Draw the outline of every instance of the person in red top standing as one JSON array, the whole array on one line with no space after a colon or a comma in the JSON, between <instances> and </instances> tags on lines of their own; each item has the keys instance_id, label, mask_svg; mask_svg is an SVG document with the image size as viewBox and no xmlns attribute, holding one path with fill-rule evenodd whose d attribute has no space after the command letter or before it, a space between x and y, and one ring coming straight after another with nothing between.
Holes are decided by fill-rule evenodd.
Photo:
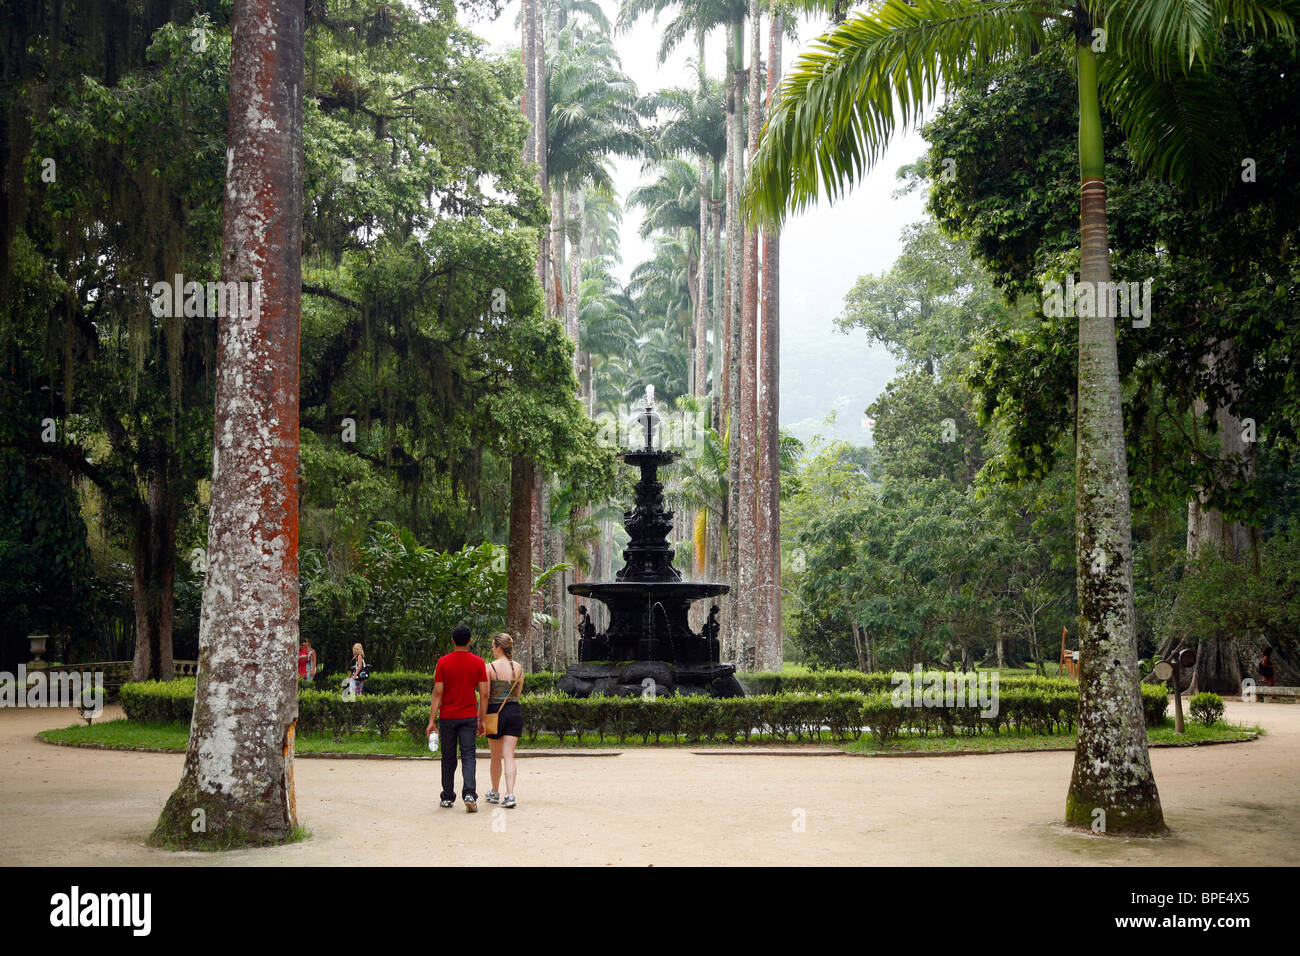
<instances>
[{"instance_id":1,"label":"person in red top standing","mask_svg":"<svg viewBox=\"0 0 1300 956\"><path fill-rule=\"evenodd\" d=\"M463 784L462 794L467 812L477 812L476 773L476 737L484 733L484 721L489 693L489 684L484 660L469 651L471 632L465 625L459 625L452 630L454 650L437 661L429 722L425 735L433 733L436 723L442 742L442 785L440 807L453 807L455 800L455 776L458 748L461 756Z\"/></svg>"},{"instance_id":2,"label":"person in red top standing","mask_svg":"<svg viewBox=\"0 0 1300 956\"><path fill-rule=\"evenodd\" d=\"M313 682L316 671L316 651L311 647L308 637L301 637L298 661L298 675L300 679Z\"/></svg>"}]
</instances>

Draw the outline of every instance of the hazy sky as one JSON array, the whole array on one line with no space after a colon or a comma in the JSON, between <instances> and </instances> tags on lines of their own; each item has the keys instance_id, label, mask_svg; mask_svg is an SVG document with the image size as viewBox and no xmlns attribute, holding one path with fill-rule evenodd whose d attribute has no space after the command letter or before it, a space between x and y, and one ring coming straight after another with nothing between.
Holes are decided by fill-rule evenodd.
<instances>
[{"instance_id":1,"label":"hazy sky","mask_svg":"<svg viewBox=\"0 0 1300 956\"><path fill-rule=\"evenodd\" d=\"M781 265L782 381L781 424L807 439L814 424L838 406L838 424L820 432L863 443L862 412L893 372L893 360L882 350L868 346L862 333L846 335L834 331L833 318L839 313L844 296L859 275L887 270L901 251L900 236L903 226L922 218L923 197L917 193L894 200L896 170L920 156L925 144L916 132L897 137L868 178L834 206L822 203L789 221L782 235ZM694 81L688 62L695 55L694 43L684 45L662 66L658 62L660 27L647 20L614 38L625 68L642 94L663 87L688 85ZM518 46L519 0L512 0L495 21L470 21L469 26L496 50ZM623 221L621 278L625 280L633 267L653 254L652 244L639 238L640 210L627 210ZM798 44L786 43L782 59L787 68L795 61L799 47L813 41L825 24L804 18L800 26ZM639 161L616 161L614 179L621 197L642 181ZM720 32L710 38L705 56L710 75L718 76L724 57L724 39ZM618 2L599 0L612 23L617 19Z\"/></svg>"}]
</instances>

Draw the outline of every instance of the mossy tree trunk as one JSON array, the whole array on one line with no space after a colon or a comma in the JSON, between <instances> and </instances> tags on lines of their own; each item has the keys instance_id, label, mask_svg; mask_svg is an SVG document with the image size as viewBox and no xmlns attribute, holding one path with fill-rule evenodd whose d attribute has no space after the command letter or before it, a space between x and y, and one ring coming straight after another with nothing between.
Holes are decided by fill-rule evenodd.
<instances>
[{"instance_id":1,"label":"mossy tree trunk","mask_svg":"<svg viewBox=\"0 0 1300 956\"><path fill-rule=\"evenodd\" d=\"M1079 335L1076 484L1076 563L1081 652L1080 701L1075 761L1066 806L1066 823L1112 833L1156 833L1164 830L1162 810L1150 763L1139 689L1132 581L1130 506L1114 316L1079 315ZM1080 103L1081 215L1081 283L1096 283L1110 280L1104 168L1096 57L1085 38L1076 46Z\"/></svg>"},{"instance_id":2,"label":"mossy tree trunk","mask_svg":"<svg viewBox=\"0 0 1300 956\"><path fill-rule=\"evenodd\" d=\"M533 485L534 465L524 455L514 455L511 462L511 506L509 524L507 579L507 629L517 643L514 657L528 666L532 660L530 643L532 632L531 604L533 539L532 534Z\"/></svg>"},{"instance_id":3,"label":"mossy tree trunk","mask_svg":"<svg viewBox=\"0 0 1300 956\"><path fill-rule=\"evenodd\" d=\"M737 426L732 432L738 441L738 454L740 459L737 520L733 533L738 563L738 585L736 626L742 643L742 660L747 668L752 667L757 655L757 564L760 558L757 475L757 404L759 241L757 222L747 215L742 223L742 261L740 385ZM758 0L749 0L749 20L751 53L747 81L748 156L752 156L757 148L761 125L761 11ZM744 175L738 177L738 189L743 186Z\"/></svg>"},{"instance_id":4,"label":"mossy tree trunk","mask_svg":"<svg viewBox=\"0 0 1300 956\"><path fill-rule=\"evenodd\" d=\"M1208 691L1228 695L1240 694L1242 678L1255 676L1255 666L1262 653L1262 646L1252 634L1204 635L1197 641L1195 665L1190 693ZM1258 529L1229 519L1223 512L1206 504L1211 488L1197 490L1188 507L1186 543L1187 558L1194 559L1205 549L1213 549L1226 559L1237 560L1253 555L1253 573L1258 573ZM1239 463L1246 468L1243 477L1254 477L1254 449L1251 443L1244 440L1242 420L1227 406L1238 399L1240 388L1229 382L1227 398L1212 409L1217 432L1221 480L1226 484L1232 480L1234 467ZM1213 343L1205 358L1206 370L1214 377L1218 366L1233 355L1237 345L1230 339ZM1203 419L1211 408L1204 399L1196 399L1193 412L1198 420ZM1243 573L1252 573L1243 566Z\"/></svg>"},{"instance_id":5,"label":"mossy tree trunk","mask_svg":"<svg viewBox=\"0 0 1300 956\"><path fill-rule=\"evenodd\" d=\"M731 588L722 607L730 609L724 629L724 659L735 659L744 645L740 624L740 585L739 544L736 529L742 510L739 500L742 465L740 431L742 336L743 237L739 216L740 185L743 175L743 152L745 147L744 102L746 80L744 68L744 20L742 16L730 23L728 33L727 144L726 253L727 257L724 410L723 427L728 440L728 496L726 542L727 585Z\"/></svg>"},{"instance_id":6,"label":"mossy tree trunk","mask_svg":"<svg viewBox=\"0 0 1300 956\"><path fill-rule=\"evenodd\" d=\"M151 679L170 680L174 677L173 655L174 589L177 562L175 544L177 521L176 497L170 485L170 456L161 461L148 481L146 499L138 509L133 530L133 599L136 621L135 643L131 679L136 682Z\"/></svg>"},{"instance_id":7,"label":"mossy tree trunk","mask_svg":"<svg viewBox=\"0 0 1300 956\"><path fill-rule=\"evenodd\" d=\"M293 733L297 715L299 350L302 228L302 90L304 66L304 0L236 0L234 9L222 247L222 280L261 284L250 316L237 308L219 318L212 492L206 573L200 629L199 676L183 777L165 807L154 834L155 841L184 845L232 846L283 841L297 826L293 786Z\"/></svg>"},{"instance_id":8,"label":"mossy tree trunk","mask_svg":"<svg viewBox=\"0 0 1300 956\"><path fill-rule=\"evenodd\" d=\"M757 593L757 669L762 670L780 670L783 660L782 604L780 584L780 503L779 402L780 336L779 325L779 229L768 227L763 233L761 314L761 356L758 422L759 479L757 489L760 533ZM784 17L775 11L769 19L768 57L766 84L766 115L771 115L781 70L781 38Z\"/></svg>"}]
</instances>

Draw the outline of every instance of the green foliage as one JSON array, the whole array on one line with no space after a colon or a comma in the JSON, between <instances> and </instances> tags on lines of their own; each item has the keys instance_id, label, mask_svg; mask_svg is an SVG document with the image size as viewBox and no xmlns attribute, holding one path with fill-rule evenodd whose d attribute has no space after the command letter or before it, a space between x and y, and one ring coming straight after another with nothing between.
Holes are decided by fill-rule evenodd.
<instances>
[{"instance_id":1,"label":"green foliage","mask_svg":"<svg viewBox=\"0 0 1300 956\"><path fill-rule=\"evenodd\" d=\"M46 633L79 624L78 609L90 604L89 557L85 533L71 484L57 474L40 468L10 449L0 448L0 564L6 571L0 578L0 619L6 641L33 633ZM6 415L0 430L17 427L14 415Z\"/></svg>"},{"instance_id":2,"label":"green foliage","mask_svg":"<svg viewBox=\"0 0 1300 956\"><path fill-rule=\"evenodd\" d=\"M374 0L313 3L307 18L303 132L304 221L301 398L303 490L304 628L336 648L360 636L370 583L355 561L376 519L409 527L424 543L455 557L470 542L505 540L509 460L516 452L566 474L585 501L606 494L614 467L575 397L572 347L560 322L545 318L535 266L538 232L547 217L533 171L520 155L528 124L518 109L521 80L516 57L485 55L484 44L456 22L464 4L426 4L415 10ZM215 316L153 316L149 299L152 283L182 273L192 282L218 278L231 32L228 5L191 19L191 6L163 4L118 25L103 10L57 5L15 34L15 81L0 92L14 147L3 157L6 183L17 186L0 251L0 285L8 294L0 398L7 411L0 447L18 446L64 487L70 474L94 486L88 510L102 539L159 576L146 582L145 606L158 616L172 554L203 546L205 475L211 464ZM16 578L24 605L48 603L29 584ZM56 418L59 441L42 443L38 422ZM57 159L57 176L42 180L43 156ZM6 618L16 623L20 612L5 593ZM48 551L52 533L28 537ZM193 45L195 28L206 30L203 50ZM177 625L190 627L194 617L182 608ZM40 40L50 30L63 39L55 45ZM54 604L86 603L67 593ZM418 608L403 625L430 617ZM67 533L82 534L73 514Z\"/></svg>"},{"instance_id":3,"label":"green foliage","mask_svg":"<svg viewBox=\"0 0 1300 956\"><path fill-rule=\"evenodd\" d=\"M1220 133L1234 118L1234 102L1217 84L1213 71L1224 39L1234 28L1254 37L1295 39L1295 11L1227 0L1210 0L1192 13L1181 3L1106 4L1111 16L1090 3L1059 11L1030 0L985 3L980 0L883 0L833 27L791 66L751 169L746 198L755 212L776 220L823 197L833 200L866 175L895 133L915 125L940 88L951 90L993 64L1019 64L1042 56L1093 58L1088 42L1095 22L1105 22L1107 48L1096 80L1103 105L1120 119L1125 137L1137 161L1160 176L1208 193L1220 192L1236 161ZM1077 137L1080 159L1085 159L1087 114ZM967 176L983 175L984 168L968 170Z\"/></svg>"},{"instance_id":4,"label":"green foliage","mask_svg":"<svg viewBox=\"0 0 1300 956\"><path fill-rule=\"evenodd\" d=\"M1238 106L1213 132L1217 140L1258 144L1287 159L1266 179L1244 183L1242 171L1226 171L1218 181L1232 186L1208 214L1204 199L1143 174L1117 122L1105 124L1108 227L1113 237L1112 272L1117 279L1151 279L1157 317L1149 328L1118 328L1119 363L1126 380L1124 403L1134 508L1183 508L1192 488L1200 489L1209 505L1239 520L1258 521L1286 511L1279 475L1289 469L1300 415L1286 369L1296 331L1275 317L1295 310L1294 273L1295 222L1274 211L1295 206L1300 186L1291 162L1294 129L1279 119L1300 104L1294 50L1279 42L1227 35L1231 53L1217 62L1218 83ZM921 178L951 159L957 175L934 178L928 207L945 231L968 238L974 257L1018 306L1008 326L988 329L978 341L970 381L981 395L980 412L1006 439L993 468L998 478L1019 481L1047 474L1054 456L1065 453L1072 427L1076 335L1072 324L1040 316L1041 285L1079 269L1073 235L1077 227L1077 170L1072 167L1078 90L1068 65L1047 51L1022 64L1000 64L953 87L953 97L924 128L931 151L911 174ZM1220 461L1215 408L1229 402L1237 419L1253 418L1261 432L1252 448L1253 476L1246 461ZM1206 415L1194 415L1194 401L1208 400Z\"/></svg>"},{"instance_id":5,"label":"green foliage","mask_svg":"<svg viewBox=\"0 0 1300 956\"><path fill-rule=\"evenodd\" d=\"M955 734L979 734L986 730L996 735L1002 731L1020 734L1060 734L1073 732L1079 705L1077 684L1070 681L1050 683L1039 680L1036 685L999 686L997 715L985 716L977 706L897 706L888 692L867 693L863 702L862 720L878 743L884 744L906 732L910 735L951 737ZM1167 691L1161 686L1142 685L1141 700L1146 727L1158 727L1163 724L1168 704Z\"/></svg>"},{"instance_id":6,"label":"green foliage","mask_svg":"<svg viewBox=\"0 0 1300 956\"><path fill-rule=\"evenodd\" d=\"M789 693L820 693L851 692L870 694L889 691L898 684L893 680L895 672L865 672L850 670L829 670L789 674L782 672L754 672L737 675L748 692L758 694ZM1043 689L1078 693L1078 683L1070 678L1052 678L1033 676L999 677L999 689ZM943 679L945 675L953 675L953 671L923 670L922 680ZM913 672L907 672L910 680Z\"/></svg>"},{"instance_id":7,"label":"green foliage","mask_svg":"<svg viewBox=\"0 0 1300 956\"><path fill-rule=\"evenodd\" d=\"M925 220L905 227L902 237L903 250L887 273L861 276L845 296L844 312L834 320L841 331L863 328L873 343L885 346L901 362L913 368L923 368L931 375L954 357L968 350L979 330L1006 324L1008 309L985 271L970 259L968 244L945 235L933 221Z\"/></svg>"},{"instance_id":8,"label":"green foliage","mask_svg":"<svg viewBox=\"0 0 1300 956\"><path fill-rule=\"evenodd\" d=\"M342 669L350 659L352 643L361 642L374 669L432 668L438 657L452 649L450 634L455 625L466 624L480 641L504 628L506 600L506 549L489 543L443 552L421 545L410 530L382 521L375 524L344 568L331 568L322 552L307 548L300 563L302 595L302 633L312 639L322 668ZM535 590L541 590L549 577L565 564L535 572Z\"/></svg>"},{"instance_id":9,"label":"green foliage","mask_svg":"<svg viewBox=\"0 0 1300 956\"><path fill-rule=\"evenodd\" d=\"M593 735L603 742L606 738L622 741L639 737L642 741L684 738L688 743L709 740L749 740L753 734L769 734L780 740L821 740L825 734L834 739L856 738L860 697L850 694L808 695L787 694L723 699L701 696L661 696L649 701L640 698L596 697L581 699L558 695L533 695L521 701L525 732L531 740L541 733L564 735ZM427 705L422 713L413 706L404 713L404 721L411 736L423 741L428 717Z\"/></svg>"},{"instance_id":10,"label":"green foliage","mask_svg":"<svg viewBox=\"0 0 1300 956\"><path fill-rule=\"evenodd\" d=\"M639 738L643 741L683 738L688 742L708 740L748 740L756 733L783 740L855 739L865 727L882 741L906 728L919 733L946 736L1000 729L1026 733L1064 733L1073 729L1078 705L1077 685L1067 681L1054 686L1020 687L1001 690L999 715L988 718L981 717L977 708L895 707L889 693L838 690L792 691L725 699L698 696L642 698L593 697L581 699L558 695L535 695L522 701L525 731L531 740L540 733L594 735L598 740ZM1143 687L1143 707L1148 726L1160 726L1168 700L1163 688ZM422 708L412 705L404 711L402 720L413 739L423 740L428 718L428 704Z\"/></svg>"},{"instance_id":11,"label":"green foliage","mask_svg":"<svg viewBox=\"0 0 1300 956\"><path fill-rule=\"evenodd\" d=\"M434 685L434 674L430 672L402 671L373 671L366 683L364 696L403 695L409 696L414 695L423 696L427 702ZM543 694L552 692L561 674L550 672L532 672L527 674L522 694ZM300 690L318 690L331 684L312 683L299 680Z\"/></svg>"},{"instance_id":12,"label":"green foliage","mask_svg":"<svg viewBox=\"0 0 1300 956\"><path fill-rule=\"evenodd\" d=\"M788 602L796 642L815 666L902 667L964 659L968 664L996 659L996 636L1001 632L1005 661L1044 658L1044 635L1070 623L1073 600L1071 492L1066 474L1032 489L987 488L972 480L969 461L979 462L981 438L958 431L956 442L944 443L940 423L922 411L937 391L916 373L917 382L882 399L878 429L888 437L872 475L854 460L845 446L833 445L806 459L783 513L784 575L796 598Z\"/></svg>"},{"instance_id":13,"label":"green foliage","mask_svg":"<svg viewBox=\"0 0 1300 956\"><path fill-rule=\"evenodd\" d=\"M191 723L196 687L196 678L185 678L171 681L154 681L127 683L121 687L120 700L128 720L142 724Z\"/></svg>"},{"instance_id":14,"label":"green foliage","mask_svg":"<svg viewBox=\"0 0 1300 956\"><path fill-rule=\"evenodd\" d=\"M1261 635L1265 643L1281 646L1290 654L1300 649L1294 636L1300 632L1300 521L1293 519L1285 529L1259 546L1257 571L1254 556L1243 554L1234 559L1225 558L1212 548L1207 548L1191 563L1178 587L1177 596L1162 635L1188 641L1195 639L1226 640L1239 635Z\"/></svg>"},{"instance_id":15,"label":"green foliage","mask_svg":"<svg viewBox=\"0 0 1300 956\"><path fill-rule=\"evenodd\" d=\"M472 633L482 636L501 630L505 619L506 571L503 548L489 544L441 553L419 545L411 531L383 523L376 525L360 553L357 570L370 583L370 594L361 616L376 663L430 666L437 657L451 650L450 632L458 623L469 626Z\"/></svg>"},{"instance_id":16,"label":"green foliage","mask_svg":"<svg viewBox=\"0 0 1300 956\"><path fill-rule=\"evenodd\" d=\"M1210 692L1201 692L1192 697L1189 704L1192 717L1208 728L1223 718L1225 711L1223 699L1217 694Z\"/></svg>"},{"instance_id":17,"label":"green foliage","mask_svg":"<svg viewBox=\"0 0 1300 956\"><path fill-rule=\"evenodd\" d=\"M400 723L403 710L420 702L416 695L359 695L346 702L338 690L300 689L298 697L298 731L302 733L331 733L337 736L362 730L376 730L382 737ZM174 681L127 683L122 688L121 699L128 721L150 725L177 723L190 724L195 694L195 678ZM422 698L427 718L429 699L427 692Z\"/></svg>"}]
</instances>

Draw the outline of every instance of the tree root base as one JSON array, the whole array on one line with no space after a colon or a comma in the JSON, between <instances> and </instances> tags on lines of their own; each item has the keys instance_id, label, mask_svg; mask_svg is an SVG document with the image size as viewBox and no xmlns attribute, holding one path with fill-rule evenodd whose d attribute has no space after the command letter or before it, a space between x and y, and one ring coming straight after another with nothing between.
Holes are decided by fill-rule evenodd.
<instances>
[{"instance_id":1,"label":"tree root base","mask_svg":"<svg viewBox=\"0 0 1300 956\"><path fill-rule=\"evenodd\" d=\"M236 801L225 795L201 792L184 781L167 801L155 829L147 841L149 846L171 850L219 851L241 848L274 846L301 841L308 835L303 828L284 819L283 807L267 803L250 805L245 801Z\"/></svg>"}]
</instances>

